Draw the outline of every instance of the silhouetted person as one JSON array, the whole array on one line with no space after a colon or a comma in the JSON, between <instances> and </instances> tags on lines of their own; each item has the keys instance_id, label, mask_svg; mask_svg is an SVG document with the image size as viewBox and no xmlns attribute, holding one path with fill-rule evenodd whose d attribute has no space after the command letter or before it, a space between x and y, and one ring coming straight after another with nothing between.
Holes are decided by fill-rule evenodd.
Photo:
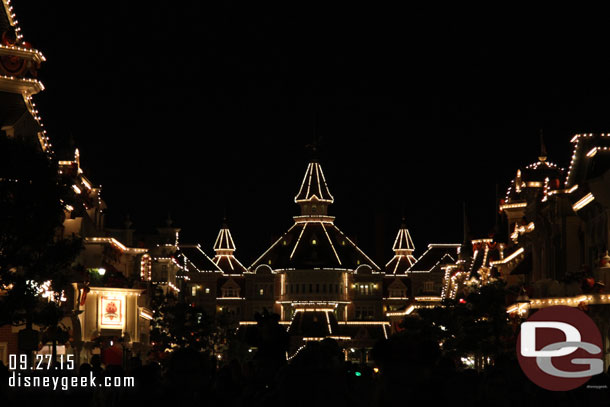
<instances>
[{"instance_id":1,"label":"silhouetted person","mask_svg":"<svg viewBox=\"0 0 610 407\"><path fill-rule=\"evenodd\" d=\"M102 377L104 370L102 367L101 356L97 354L92 356L90 361L92 369L93 375L96 377Z\"/></svg>"},{"instance_id":2,"label":"silhouetted person","mask_svg":"<svg viewBox=\"0 0 610 407\"><path fill-rule=\"evenodd\" d=\"M166 374L166 380L163 397L162 397L164 405L171 405L172 407L183 406L196 407L204 404L209 397L210 393L211 370L209 358L192 349L187 348L177 350L173 352L169 361Z\"/></svg>"}]
</instances>

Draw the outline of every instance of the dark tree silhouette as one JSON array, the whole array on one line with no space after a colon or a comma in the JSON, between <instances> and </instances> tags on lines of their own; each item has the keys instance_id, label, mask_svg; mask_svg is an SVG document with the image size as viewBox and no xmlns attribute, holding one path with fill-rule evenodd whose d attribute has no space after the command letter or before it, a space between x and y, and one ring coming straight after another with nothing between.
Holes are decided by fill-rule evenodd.
<instances>
[{"instance_id":1,"label":"dark tree silhouette","mask_svg":"<svg viewBox=\"0 0 610 407\"><path fill-rule=\"evenodd\" d=\"M508 294L502 281L497 280L474 289L466 298L445 301L442 307L418 310L417 315L406 317L402 324L403 330L400 335L409 336L441 344L442 353L459 361L461 357L472 356L486 361L490 357L490 362L505 355L514 353L514 333L506 311L506 299Z\"/></svg>"},{"instance_id":2,"label":"dark tree silhouette","mask_svg":"<svg viewBox=\"0 0 610 407\"><path fill-rule=\"evenodd\" d=\"M163 352L176 348L189 348L199 351L210 350L210 344L213 336L216 331L214 321L202 308L180 301L171 294L165 295L160 288L156 288L151 303L151 307L154 312L154 316L151 327L151 343L155 352Z\"/></svg>"},{"instance_id":3,"label":"dark tree silhouette","mask_svg":"<svg viewBox=\"0 0 610 407\"><path fill-rule=\"evenodd\" d=\"M78 239L61 239L59 233L64 217L63 205L69 203L76 206L74 195L68 185L63 184L59 175L56 161L33 145L23 140L0 136L0 288L4 293L0 298L0 325L25 323L29 328L33 322L51 328L56 338L58 322L64 314L60 306L40 296L40 286L47 281L51 281L50 289L55 293L53 298L58 304L62 290L67 288L72 279L71 272L72 263L82 248L82 242Z\"/></svg>"}]
</instances>

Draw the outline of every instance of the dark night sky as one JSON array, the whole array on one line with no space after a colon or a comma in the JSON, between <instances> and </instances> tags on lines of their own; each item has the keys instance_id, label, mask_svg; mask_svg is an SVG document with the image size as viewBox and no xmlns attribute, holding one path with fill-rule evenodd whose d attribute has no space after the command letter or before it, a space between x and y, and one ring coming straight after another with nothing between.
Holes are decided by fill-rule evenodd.
<instances>
[{"instance_id":1,"label":"dark night sky","mask_svg":"<svg viewBox=\"0 0 610 407\"><path fill-rule=\"evenodd\" d=\"M103 184L110 225L118 226L127 212L141 232L163 222L168 212L183 230L183 241L200 242L209 253L226 207L241 262L248 264L267 248L270 238L286 231L298 209L293 202L309 159L305 147L316 133L321 140L323 169L336 202L330 209L340 229L357 238L362 248L376 259L375 222L385 224L385 257L389 256L392 241L403 209L419 255L429 242L461 242L461 201L466 201L474 232L482 238L493 225L496 183L503 194L517 167L535 161L539 151L538 132L543 127L550 159L566 167L571 151L569 140L574 132L610 131L609 32L602 12L567 10L478 10L407 7L393 10L372 2L364 9L354 3L314 9L310 3L253 3L247 6L190 0L179 2L14 2L25 38L48 57L39 74L47 89L35 98L59 153L73 142L79 148L86 173L94 182Z\"/></svg>"}]
</instances>

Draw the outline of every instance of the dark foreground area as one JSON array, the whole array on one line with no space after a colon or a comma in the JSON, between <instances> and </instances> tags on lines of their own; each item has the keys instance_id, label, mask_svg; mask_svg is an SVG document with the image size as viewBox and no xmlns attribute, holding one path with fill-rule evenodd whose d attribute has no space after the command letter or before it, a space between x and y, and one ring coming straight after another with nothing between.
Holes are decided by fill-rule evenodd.
<instances>
[{"instance_id":1,"label":"dark foreground area","mask_svg":"<svg viewBox=\"0 0 610 407\"><path fill-rule=\"evenodd\" d=\"M604 374L594 377L584 386L569 392L550 392L537 387L525 377L514 359L499 360L491 367L480 373L473 370L458 369L451 359L443 357L432 347L416 345L394 353L391 344L375 352L376 369L345 362L337 344L331 340L309 344L288 363L278 358L258 354L250 361L242 363L235 360L218 369L209 357L188 349L176 350L164 365L154 362L142 365L138 359L133 358L127 371L118 366L101 367L98 363L81 365L79 376L111 377L132 376L136 379L134 388L50 390L8 387L10 371L4 366L0 367L0 406L50 405L55 406L253 406L399 406L419 404L430 406L610 406L610 376Z\"/></svg>"}]
</instances>

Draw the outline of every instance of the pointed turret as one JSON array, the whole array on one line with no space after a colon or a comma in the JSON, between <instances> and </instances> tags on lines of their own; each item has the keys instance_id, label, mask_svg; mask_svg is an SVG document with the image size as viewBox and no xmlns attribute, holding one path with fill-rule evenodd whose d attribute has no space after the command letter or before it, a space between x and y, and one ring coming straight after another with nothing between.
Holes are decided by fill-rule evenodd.
<instances>
[{"instance_id":1,"label":"pointed turret","mask_svg":"<svg viewBox=\"0 0 610 407\"><path fill-rule=\"evenodd\" d=\"M232 255L235 250L236 250L234 242L225 220L220 230L214 245L214 250L217 254L224 255Z\"/></svg>"},{"instance_id":2,"label":"pointed turret","mask_svg":"<svg viewBox=\"0 0 610 407\"><path fill-rule=\"evenodd\" d=\"M168 212L168 216L165 221L165 227L161 227L157 228L159 235L159 243L166 246L178 246L179 242L179 234L182 229L173 226L173 221L170 214Z\"/></svg>"},{"instance_id":3,"label":"pointed turret","mask_svg":"<svg viewBox=\"0 0 610 407\"><path fill-rule=\"evenodd\" d=\"M393 246L393 250L396 254L411 255L415 248L411 237L406 225L404 218L403 219L401 225Z\"/></svg>"},{"instance_id":4,"label":"pointed turret","mask_svg":"<svg viewBox=\"0 0 610 407\"><path fill-rule=\"evenodd\" d=\"M386 273L391 274L404 274L416 261L415 257L412 254L415 248L411 237L406 225L404 217L392 248L395 254L393 258L386 264Z\"/></svg>"},{"instance_id":5,"label":"pointed turret","mask_svg":"<svg viewBox=\"0 0 610 407\"><path fill-rule=\"evenodd\" d=\"M235 258L234 253L236 249L232 236L225 219L214 244L215 257L213 258L213 262L226 274L242 274L248 270Z\"/></svg>"},{"instance_id":6,"label":"pointed turret","mask_svg":"<svg viewBox=\"0 0 610 407\"><path fill-rule=\"evenodd\" d=\"M44 128L39 112L33 99L34 95L44 90L44 86L38 79L38 70L45 59L44 55L25 41L22 34L10 0L2 0L0 7L0 110L3 114L0 118L0 127L8 137L14 137L38 141L43 151L51 151L51 144Z\"/></svg>"},{"instance_id":7,"label":"pointed turret","mask_svg":"<svg viewBox=\"0 0 610 407\"><path fill-rule=\"evenodd\" d=\"M328 205L334 203L334 198L330 193L320 163L315 159L309 163L299 191L295 197L295 202L301 206L301 215L306 216L326 215Z\"/></svg>"}]
</instances>

